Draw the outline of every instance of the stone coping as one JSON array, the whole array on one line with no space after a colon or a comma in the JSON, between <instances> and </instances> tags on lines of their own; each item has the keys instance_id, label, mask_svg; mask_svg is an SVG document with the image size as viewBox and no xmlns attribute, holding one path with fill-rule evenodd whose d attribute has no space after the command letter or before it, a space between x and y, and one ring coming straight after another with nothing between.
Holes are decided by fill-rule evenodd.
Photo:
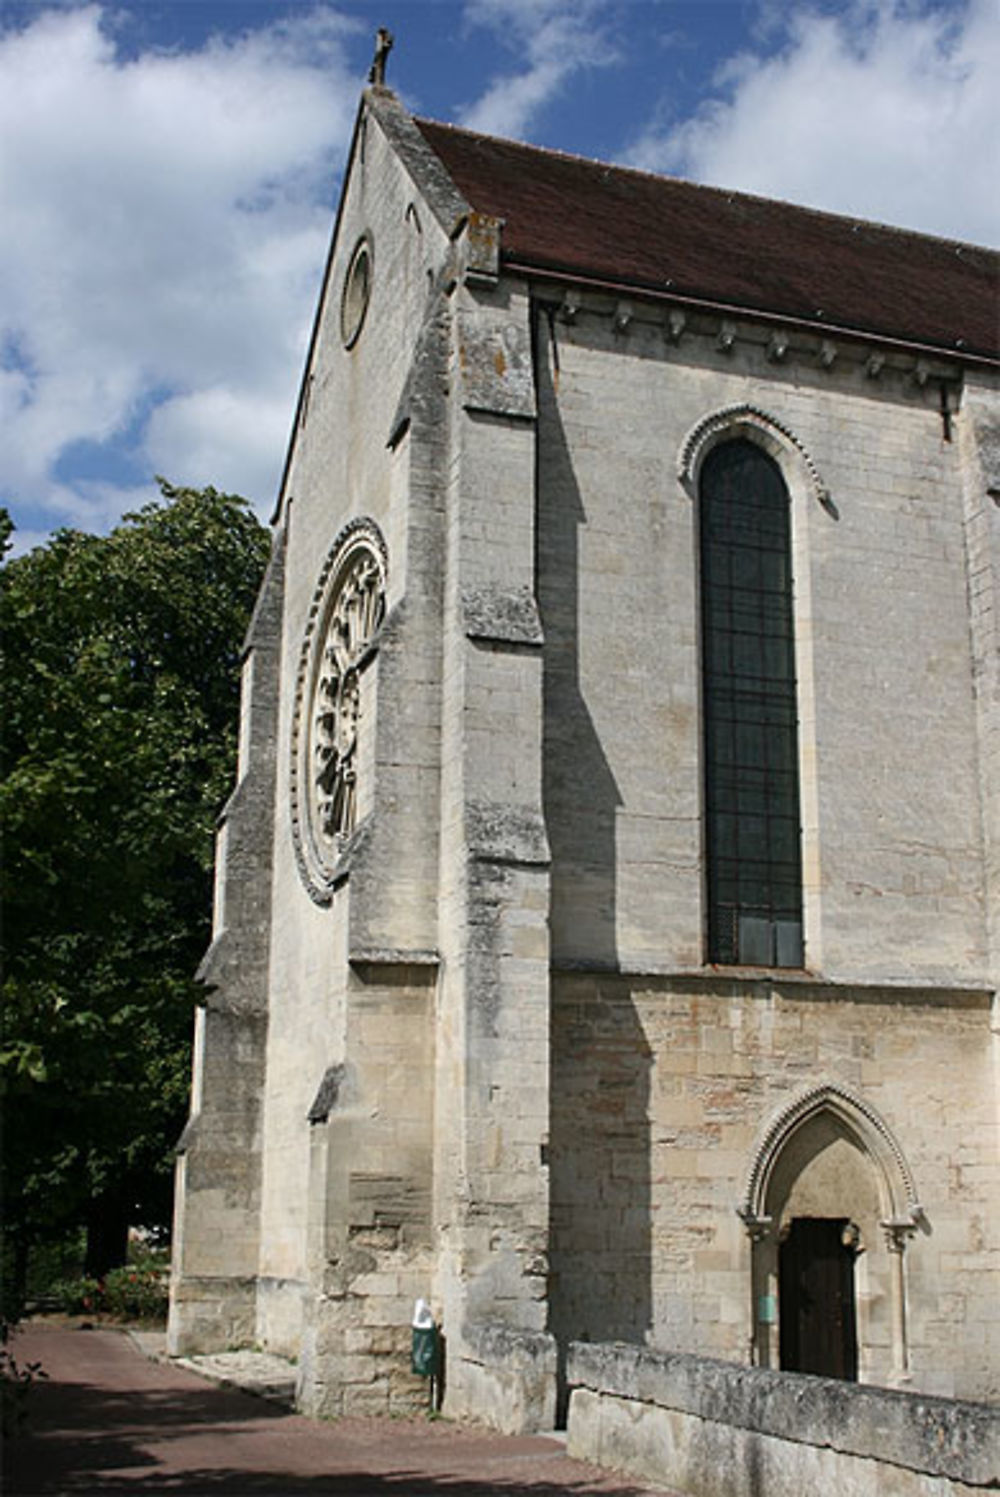
<instances>
[{"instance_id":1,"label":"stone coping","mask_svg":"<svg viewBox=\"0 0 1000 1497\"><path fill-rule=\"evenodd\" d=\"M479 1360L485 1365L497 1367L510 1364L540 1363L555 1370L557 1354L555 1339L547 1332L531 1331L493 1322L470 1322L463 1325L462 1338L467 1355Z\"/></svg>"},{"instance_id":2,"label":"stone coping","mask_svg":"<svg viewBox=\"0 0 1000 1497\"><path fill-rule=\"evenodd\" d=\"M860 1457L981 1487L1000 1487L1000 1410L986 1405L869 1386L801 1374L742 1366L710 1358L621 1344L572 1343L569 1350L567 1380L574 1387L683 1412L713 1422Z\"/></svg>"}]
</instances>

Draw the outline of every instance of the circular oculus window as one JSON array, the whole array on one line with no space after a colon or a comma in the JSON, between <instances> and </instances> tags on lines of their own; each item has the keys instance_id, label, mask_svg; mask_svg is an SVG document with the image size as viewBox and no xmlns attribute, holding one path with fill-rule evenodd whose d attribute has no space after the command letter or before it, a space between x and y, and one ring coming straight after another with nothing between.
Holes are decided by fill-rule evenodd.
<instances>
[{"instance_id":1,"label":"circular oculus window","mask_svg":"<svg viewBox=\"0 0 1000 1497\"><path fill-rule=\"evenodd\" d=\"M342 341L346 349L352 348L359 338L364 322L371 294L373 266L371 237L366 234L358 242L352 254L343 283L340 308L340 320Z\"/></svg>"},{"instance_id":2,"label":"circular oculus window","mask_svg":"<svg viewBox=\"0 0 1000 1497\"><path fill-rule=\"evenodd\" d=\"M291 769L292 830L298 867L312 898L321 904L330 901L339 858L355 827L357 802L358 740L365 727L362 714L362 674L371 660L385 611L386 547L380 531L372 520L356 520L343 529L331 549L318 582L302 647L296 690Z\"/></svg>"}]
</instances>

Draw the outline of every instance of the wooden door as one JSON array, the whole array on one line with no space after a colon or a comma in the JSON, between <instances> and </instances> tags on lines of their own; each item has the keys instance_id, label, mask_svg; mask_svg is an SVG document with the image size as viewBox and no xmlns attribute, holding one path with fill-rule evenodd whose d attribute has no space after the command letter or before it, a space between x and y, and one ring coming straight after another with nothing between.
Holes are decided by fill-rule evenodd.
<instances>
[{"instance_id":1,"label":"wooden door","mask_svg":"<svg viewBox=\"0 0 1000 1497\"><path fill-rule=\"evenodd\" d=\"M854 1381L857 1377L857 1347L854 1282L854 1250L842 1240L847 1219L795 1218L779 1252L780 1358L781 1368Z\"/></svg>"}]
</instances>

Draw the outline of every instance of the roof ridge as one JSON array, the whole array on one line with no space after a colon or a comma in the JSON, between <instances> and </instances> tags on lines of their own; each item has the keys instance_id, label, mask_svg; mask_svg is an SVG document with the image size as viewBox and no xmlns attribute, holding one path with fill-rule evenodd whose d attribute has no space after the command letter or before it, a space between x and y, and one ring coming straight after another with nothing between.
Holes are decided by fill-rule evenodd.
<instances>
[{"instance_id":1,"label":"roof ridge","mask_svg":"<svg viewBox=\"0 0 1000 1497\"><path fill-rule=\"evenodd\" d=\"M705 193L714 194L729 201L737 200L773 206L855 228L870 228L885 233L970 250L1000 259L1000 251L991 246L951 236L945 236L861 216L815 207L791 200L703 182L669 173L657 172L620 163L479 131L422 116L413 116L416 126L426 124L453 134L531 153L535 153L656 182L664 182Z\"/></svg>"}]
</instances>

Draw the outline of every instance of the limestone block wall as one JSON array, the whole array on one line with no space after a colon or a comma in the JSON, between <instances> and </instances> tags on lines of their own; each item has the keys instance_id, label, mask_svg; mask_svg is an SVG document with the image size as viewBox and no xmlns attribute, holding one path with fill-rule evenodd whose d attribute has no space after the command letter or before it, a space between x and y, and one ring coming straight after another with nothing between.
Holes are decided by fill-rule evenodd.
<instances>
[{"instance_id":1,"label":"limestone block wall","mask_svg":"<svg viewBox=\"0 0 1000 1497\"><path fill-rule=\"evenodd\" d=\"M989 399L980 379L967 396L956 368L941 364L932 383L912 356L869 362L865 348L800 341L777 361L750 322L723 343L717 319L637 308L625 319L595 293L543 307L539 320L538 595L545 645L544 805L552 855L551 1326L558 1338L627 1339L776 1364L778 1327L760 1320L775 1287L778 1235L791 1215L847 1216L864 1244L855 1269L861 1378L961 1396L996 1397L1000 1355L995 1315L997 1242L988 1204L1000 1185L990 1005L995 984L992 809L997 761L991 735L993 644ZM816 982L725 976L704 967L697 521L698 456L715 437L752 428L781 467L791 497L806 965ZM895 1186L868 1168L857 1140L828 1117L829 1138L803 1132L772 1183L779 1217L745 1225L737 1215L759 1140L782 1107L827 1088L849 1090L861 1117L874 1108L875 1149L902 1150Z\"/></svg>"},{"instance_id":2,"label":"limestone block wall","mask_svg":"<svg viewBox=\"0 0 1000 1497\"><path fill-rule=\"evenodd\" d=\"M983 1400L1000 1394L1000 1333L996 1267L1000 1245L994 1204L1000 1193L988 1004L985 994L846 989L777 981L638 979L561 974L553 986L551 1185L552 1257L551 1328L560 1340L622 1340L777 1365L777 1326L769 1344L758 1335L752 1241L738 1214L761 1136L784 1105L818 1087L833 1082L875 1109L899 1143L925 1216L907 1237L904 1256L909 1370L901 1379L893 1327L893 1264L881 1223L889 1214L879 1197L877 1171L839 1138L824 1139L798 1197L785 1197L786 1214L844 1215L860 1225L862 1250L855 1271L861 1380ZM855 1155L844 1201L837 1194L838 1148Z\"/></svg>"},{"instance_id":3,"label":"limestone block wall","mask_svg":"<svg viewBox=\"0 0 1000 1497\"><path fill-rule=\"evenodd\" d=\"M1000 985L1000 397L996 381L980 377L970 380L960 434L963 463L963 490L974 691L979 739L978 759L986 878L986 920L993 982Z\"/></svg>"},{"instance_id":4,"label":"limestone block wall","mask_svg":"<svg viewBox=\"0 0 1000 1497\"><path fill-rule=\"evenodd\" d=\"M471 1325L488 1321L536 1334L544 1329L548 1211L544 1147L548 1126L548 851L541 806L542 660L534 585L534 395L530 377L529 301L481 280L456 292L452 340L451 463L447 488L439 940L443 964L437 1020L437 1108L435 1130L435 1217L439 1231L436 1295L449 1345L447 1409L466 1409L480 1364L467 1340Z\"/></svg>"},{"instance_id":5,"label":"limestone block wall","mask_svg":"<svg viewBox=\"0 0 1000 1497\"><path fill-rule=\"evenodd\" d=\"M388 962L391 968L432 955L436 938L434 896L437 863L436 746L441 653L428 620L437 610L439 548L425 444L415 458L412 440L400 440L399 409L432 300L432 284L450 243L370 108L362 109L281 502L288 531L288 589L282 627L283 692L279 724L273 873L274 915L269 984L270 1024L265 1105L260 1264L260 1334L274 1348L297 1351L302 1335L322 1340L325 1305L321 1264L336 1252L322 1237L347 1231L354 1206L317 1155L309 1114L330 1069L341 1065L371 1110L384 1107L378 1088L389 1083L388 1071L362 1078L363 1066L351 1051L357 1037L352 960ZM293 843L291 783L296 712L303 710L294 690L310 615L316 611L323 565L348 524L363 517L378 527L386 550L386 616L375 657L364 669L357 830L345 854L339 882L325 902L313 897L300 874ZM361 236L367 236L371 267L370 297L361 332L349 348L341 336L341 300L347 267ZM371 1135L372 1175L386 1173L376 1129Z\"/></svg>"},{"instance_id":6,"label":"limestone block wall","mask_svg":"<svg viewBox=\"0 0 1000 1497\"><path fill-rule=\"evenodd\" d=\"M945 434L937 386L888 361L874 379L859 350L846 347L827 365L805 346L776 366L749 324L726 352L691 320L677 339L661 314L638 315L617 333L610 307L593 300L567 321L557 314L541 323L539 368L539 599L546 640L545 804L552 854L553 951L557 960L659 970L698 967L703 956L696 500L679 470L692 433L718 413L745 407L762 414L790 489L792 509L807 968L844 980L987 981L985 898L962 504L961 409Z\"/></svg>"},{"instance_id":7,"label":"limestone block wall","mask_svg":"<svg viewBox=\"0 0 1000 1497\"><path fill-rule=\"evenodd\" d=\"M346 1065L333 1067L311 1113L309 1128L310 1169L307 1285L303 1336L299 1352L298 1399L303 1410L322 1415L398 1412L426 1404L426 1387L409 1372L410 1325L415 1299L430 1297L432 1279L430 1198L433 1044L432 1013L436 968L363 962L351 980L347 1000Z\"/></svg>"}]
</instances>

